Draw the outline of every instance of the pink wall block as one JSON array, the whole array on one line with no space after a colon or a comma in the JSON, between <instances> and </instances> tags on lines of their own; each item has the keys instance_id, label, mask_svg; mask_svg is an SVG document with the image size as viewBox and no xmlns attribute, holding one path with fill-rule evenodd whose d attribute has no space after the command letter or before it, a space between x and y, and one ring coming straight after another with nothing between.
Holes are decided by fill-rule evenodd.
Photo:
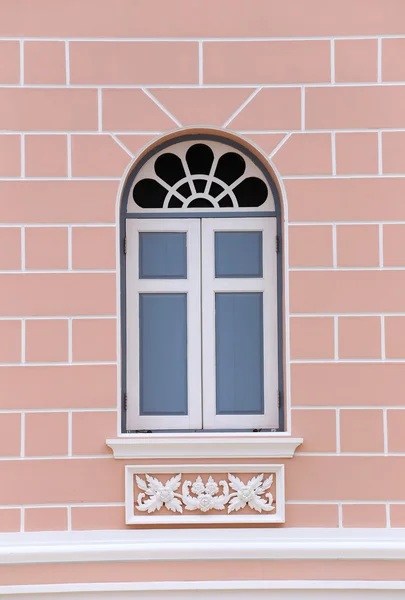
<instances>
[{"instance_id":1,"label":"pink wall block","mask_svg":"<svg viewBox=\"0 0 405 600\"><path fill-rule=\"evenodd\" d=\"M154 89L153 94L163 105L174 116L185 126L199 124L222 126L249 97L253 92L254 88L200 88L184 89L168 88L166 89Z\"/></svg>"},{"instance_id":2,"label":"pink wall block","mask_svg":"<svg viewBox=\"0 0 405 600\"><path fill-rule=\"evenodd\" d=\"M387 266L395 266L393 267L405 266L405 224L385 224L383 227L383 250L384 264Z\"/></svg>"},{"instance_id":3,"label":"pink wall block","mask_svg":"<svg viewBox=\"0 0 405 600\"><path fill-rule=\"evenodd\" d=\"M381 344L381 319L378 317L343 317L338 318L338 348L339 358L344 359L379 359L382 357Z\"/></svg>"},{"instance_id":4,"label":"pink wall block","mask_svg":"<svg viewBox=\"0 0 405 600\"><path fill-rule=\"evenodd\" d=\"M117 430L117 415L116 411L102 412L90 411L92 412L79 412L73 413L72 420L72 451L73 455L92 455L111 454L111 450L105 443L107 438L115 438Z\"/></svg>"},{"instance_id":5,"label":"pink wall block","mask_svg":"<svg viewBox=\"0 0 405 600\"><path fill-rule=\"evenodd\" d=\"M68 231L66 227L48 227L44 228L40 227L29 227L25 229L25 260L26 268L30 270L64 270L68 268Z\"/></svg>"},{"instance_id":6,"label":"pink wall block","mask_svg":"<svg viewBox=\"0 0 405 600\"><path fill-rule=\"evenodd\" d=\"M5 223L113 223L115 218L115 205L118 185L116 181L100 181L67 180L63 181L0 181L0 219ZM36 203L32 202L31 197L36 197ZM8 201L11 197L13 202Z\"/></svg>"},{"instance_id":7,"label":"pink wall block","mask_svg":"<svg viewBox=\"0 0 405 600\"><path fill-rule=\"evenodd\" d=\"M382 132L382 160L383 172L387 174L401 174L405 173L405 132L399 131Z\"/></svg>"},{"instance_id":8,"label":"pink wall block","mask_svg":"<svg viewBox=\"0 0 405 600\"><path fill-rule=\"evenodd\" d=\"M292 401L294 406L387 406L403 406L403 379L405 375L405 365L401 363L340 363L336 361L334 364L291 364L292 383L291 381Z\"/></svg>"},{"instance_id":9,"label":"pink wall block","mask_svg":"<svg viewBox=\"0 0 405 600\"><path fill-rule=\"evenodd\" d=\"M101 269L105 270L109 269L111 270L116 268L116 230L112 227L74 227L72 230L72 265L74 269Z\"/></svg>"},{"instance_id":10,"label":"pink wall block","mask_svg":"<svg viewBox=\"0 0 405 600\"><path fill-rule=\"evenodd\" d=\"M215 42L205 42L203 47L204 65L204 82L214 84L233 84L294 83L317 83L330 81L330 46L327 41L285 41Z\"/></svg>"},{"instance_id":11,"label":"pink wall block","mask_svg":"<svg viewBox=\"0 0 405 600\"><path fill-rule=\"evenodd\" d=\"M26 413L25 418L25 456L54 456L67 455L68 449L68 414L65 412L41 412L37 413Z\"/></svg>"},{"instance_id":12,"label":"pink wall block","mask_svg":"<svg viewBox=\"0 0 405 600\"><path fill-rule=\"evenodd\" d=\"M24 527L25 531L62 531L67 530L67 507L51 507L49 508L25 508L24 513Z\"/></svg>"},{"instance_id":13,"label":"pink wall block","mask_svg":"<svg viewBox=\"0 0 405 600\"><path fill-rule=\"evenodd\" d=\"M384 447L383 436L383 414L382 410L347 410L341 409L340 414L341 452L383 452Z\"/></svg>"},{"instance_id":14,"label":"pink wall block","mask_svg":"<svg viewBox=\"0 0 405 600\"><path fill-rule=\"evenodd\" d=\"M300 452L336 452L336 417L335 410L294 410L292 413L292 435L301 435L304 439L303 443L299 448Z\"/></svg>"},{"instance_id":15,"label":"pink wall block","mask_svg":"<svg viewBox=\"0 0 405 600\"><path fill-rule=\"evenodd\" d=\"M405 77L404 56L405 58L405 40L400 38L398 39L384 39L382 42L382 81L403 81Z\"/></svg>"},{"instance_id":16,"label":"pink wall block","mask_svg":"<svg viewBox=\"0 0 405 600\"><path fill-rule=\"evenodd\" d=\"M19 177L21 174L21 137L18 135L0 135L0 176L5 177Z\"/></svg>"},{"instance_id":17,"label":"pink wall block","mask_svg":"<svg viewBox=\"0 0 405 600\"><path fill-rule=\"evenodd\" d=\"M377 133L371 132L365 132L347 133L339 132L335 134L336 152L336 174L341 175L350 174L355 175L374 174L378 174L378 137Z\"/></svg>"},{"instance_id":18,"label":"pink wall block","mask_svg":"<svg viewBox=\"0 0 405 600\"><path fill-rule=\"evenodd\" d=\"M72 163L72 175L75 177L121 177L130 159L129 154L123 150L111 136L107 135L73 135L71 141Z\"/></svg>"},{"instance_id":19,"label":"pink wall block","mask_svg":"<svg viewBox=\"0 0 405 600\"><path fill-rule=\"evenodd\" d=\"M405 438L404 434L405 418L405 410L397 410L393 409L387 411L388 442L388 448L389 452L405 452Z\"/></svg>"},{"instance_id":20,"label":"pink wall block","mask_svg":"<svg viewBox=\"0 0 405 600\"><path fill-rule=\"evenodd\" d=\"M127 131L154 131L158 132L176 128L176 124L143 90L137 89L104 89L102 95L103 108L102 115L103 128L106 130Z\"/></svg>"},{"instance_id":21,"label":"pink wall block","mask_svg":"<svg viewBox=\"0 0 405 600\"><path fill-rule=\"evenodd\" d=\"M26 135L24 140L25 148L25 173L27 177L66 177L68 173L67 135L33 135Z\"/></svg>"},{"instance_id":22,"label":"pink wall block","mask_svg":"<svg viewBox=\"0 0 405 600\"><path fill-rule=\"evenodd\" d=\"M395 527L405 528L405 504L390 504L390 513L391 527Z\"/></svg>"},{"instance_id":23,"label":"pink wall block","mask_svg":"<svg viewBox=\"0 0 405 600\"><path fill-rule=\"evenodd\" d=\"M294 134L288 138L278 151L274 155L273 161L281 175L321 175L332 174L332 150L331 135L329 134Z\"/></svg>"},{"instance_id":24,"label":"pink wall block","mask_svg":"<svg viewBox=\"0 0 405 600\"><path fill-rule=\"evenodd\" d=\"M21 415L18 413L0 413L0 456L4 457L7 456L20 456L21 444ZM1 510L0 512L0 520L1 518ZM1 531L1 524L0 529Z\"/></svg>"},{"instance_id":25,"label":"pink wall block","mask_svg":"<svg viewBox=\"0 0 405 600\"><path fill-rule=\"evenodd\" d=\"M21 320L0 320L0 363L17 363L21 362L22 353L21 344L22 337L21 330Z\"/></svg>"},{"instance_id":26,"label":"pink wall block","mask_svg":"<svg viewBox=\"0 0 405 600\"><path fill-rule=\"evenodd\" d=\"M378 61L377 57L378 47L378 43L376 39L351 40L348 39L344 40L339 39L334 41L335 47L335 80L340 83L355 82L377 82L377 67Z\"/></svg>"},{"instance_id":27,"label":"pink wall block","mask_svg":"<svg viewBox=\"0 0 405 600\"><path fill-rule=\"evenodd\" d=\"M162 42L158 43L148 42L117 42L113 44L106 42L71 42L70 50L71 82L77 84L140 84L144 85L157 84L198 84L198 42Z\"/></svg>"},{"instance_id":28,"label":"pink wall block","mask_svg":"<svg viewBox=\"0 0 405 600\"><path fill-rule=\"evenodd\" d=\"M9 509L5 508L0 510L0 532L20 532L21 514L20 509L15 508Z\"/></svg>"},{"instance_id":29,"label":"pink wall block","mask_svg":"<svg viewBox=\"0 0 405 600\"><path fill-rule=\"evenodd\" d=\"M313 221L317 222L330 221L386 221L405 220L405 205L402 200L405 193L405 179L395 178L387 178L381 179L375 178L310 179L290 180L285 181L285 185L288 201L290 221ZM380 202L383 197L385 202ZM329 199L325 203L325 198Z\"/></svg>"},{"instance_id":30,"label":"pink wall block","mask_svg":"<svg viewBox=\"0 0 405 600\"><path fill-rule=\"evenodd\" d=\"M290 226L288 231L289 241L289 261L290 267L331 267L333 264L333 238L332 227L328 225L326 226Z\"/></svg>"},{"instance_id":31,"label":"pink wall block","mask_svg":"<svg viewBox=\"0 0 405 600\"><path fill-rule=\"evenodd\" d=\"M385 347L386 357L389 359L405 358L405 318L402 316L386 316L384 320L385 322Z\"/></svg>"},{"instance_id":32,"label":"pink wall block","mask_svg":"<svg viewBox=\"0 0 405 600\"><path fill-rule=\"evenodd\" d=\"M364 505L358 504L342 504L342 513L343 527L377 527L381 528L386 526L386 507L382 504L368 504Z\"/></svg>"},{"instance_id":33,"label":"pink wall block","mask_svg":"<svg viewBox=\"0 0 405 600\"><path fill-rule=\"evenodd\" d=\"M333 318L327 317L301 317L290 319L290 351L292 359L330 359L334 357L334 322Z\"/></svg>"},{"instance_id":34,"label":"pink wall block","mask_svg":"<svg viewBox=\"0 0 405 600\"><path fill-rule=\"evenodd\" d=\"M18 41L6 41L2 40L0 43L0 80L1 84L18 84L20 81L20 45Z\"/></svg>"},{"instance_id":35,"label":"pink wall block","mask_svg":"<svg viewBox=\"0 0 405 600\"><path fill-rule=\"evenodd\" d=\"M338 506L330 504L286 504L286 527L312 527L331 528L338 527Z\"/></svg>"},{"instance_id":36,"label":"pink wall block","mask_svg":"<svg viewBox=\"0 0 405 600\"><path fill-rule=\"evenodd\" d=\"M0 367L0 409L39 409L98 408L116 408L117 397L116 386L116 367L112 365L76 365L56 366L31 366L7 368Z\"/></svg>"},{"instance_id":37,"label":"pink wall block","mask_svg":"<svg viewBox=\"0 0 405 600\"><path fill-rule=\"evenodd\" d=\"M94 506L92 507L72 507L72 530L86 530L90 528L93 530L121 529L125 526L125 510L123 506L100 507Z\"/></svg>"},{"instance_id":38,"label":"pink wall block","mask_svg":"<svg viewBox=\"0 0 405 600\"><path fill-rule=\"evenodd\" d=\"M17 131L70 131L97 130L97 90L93 89L21 88L1 88L0 93L0 129Z\"/></svg>"},{"instance_id":39,"label":"pink wall block","mask_svg":"<svg viewBox=\"0 0 405 600\"><path fill-rule=\"evenodd\" d=\"M300 93L300 88L263 88L259 92L234 119L230 122L229 127L235 130L274 130L297 129L301 128L301 111L300 107L301 101Z\"/></svg>"},{"instance_id":40,"label":"pink wall block","mask_svg":"<svg viewBox=\"0 0 405 600\"><path fill-rule=\"evenodd\" d=\"M56 42L42 41L26 41L24 45L24 79L27 84L57 84L62 85L66 83L66 68L65 45L63 41Z\"/></svg>"},{"instance_id":41,"label":"pink wall block","mask_svg":"<svg viewBox=\"0 0 405 600\"><path fill-rule=\"evenodd\" d=\"M26 320L25 327L25 356L26 362L68 362L68 319L61 320L57 319L39 320Z\"/></svg>"},{"instance_id":42,"label":"pink wall block","mask_svg":"<svg viewBox=\"0 0 405 600\"><path fill-rule=\"evenodd\" d=\"M21 229L17 227L9 228L2 228L0 230L0 270L21 270Z\"/></svg>"},{"instance_id":43,"label":"pink wall block","mask_svg":"<svg viewBox=\"0 0 405 600\"><path fill-rule=\"evenodd\" d=\"M74 362L112 361L116 361L117 335L117 324L115 319L73 319L72 324L72 356Z\"/></svg>"}]
</instances>

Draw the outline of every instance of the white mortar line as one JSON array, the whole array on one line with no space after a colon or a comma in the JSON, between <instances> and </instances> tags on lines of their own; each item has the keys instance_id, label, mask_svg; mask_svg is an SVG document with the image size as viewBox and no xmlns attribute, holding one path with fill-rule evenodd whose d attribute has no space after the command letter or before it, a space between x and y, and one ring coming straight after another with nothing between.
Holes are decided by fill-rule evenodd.
<instances>
[{"instance_id":1,"label":"white mortar line","mask_svg":"<svg viewBox=\"0 0 405 600\"><path fill-rule=\"evenodd\" d=\"M338 407L336 410L336 453L339 454L341 453L340 436L340 410Z\"/></svg>"},{"instance_id":2,"label":"white mortar line","mask_svg":"<svg viewBox=\"0 0 405 600\"><path fill-rule=\"evenodd\" d=\"M338 317L336 316L334 316L334 359L337 360L338 360L339 356L338 351Z\"/></svg>"},{"instance_id":3,"label":"white mortar line","mask_svg":"<svg viewBox=\"0 0 405 600\"><path fill-rule=\"evenodd\" d=\"M335 223L333 223L332 228L332 245L333 265L333 269L337 269L337 228Z\"/></svg>"},{"instance_id":4,"label":"white mortar line","mask_svg":"<svg viewBox=\"0 0 405 600\"><path fill-rule=\"evenodd\" d=\"M390 509L390 505L388 501L385 506L386 506L386 527L390 529L391 529L391 520Z\"/></svg>"},{"instance_id":5,"label":"white mortar line","mask_svg":"<svg viewBox=\"0 0 405 600\"><path fill-rule=\"evenodd\" d=\"M65 41L65 57L66 77L66 85L70 85L70 52L69 41Z\"/></svg>"},{"instance_id":6,"label":"white mortar line","mask_svg":"<svg viewBox=\"0 0 405 600\"><path fill-rule=\"evenodd\" d=\"M99 86L97 89L98 93L97 99L98 105L98 131L101 132L102 130L102 90Z\"/></svg>"},{"instance_id":7,"label":"white mortar line","mask_svg":"<svg viewBox=\"0 0 405 600\"><path fill-rule=\"evenodd\" d=\"M330 55L331 75L331 83L335 85L335 40L331 38L330 43Z\"/></svg>"},{"instance_id":8,"label":"white mortar line","mask_svg":"<svg viewBox=\"0 0 405 600\"><path fill-rule=\"evenodd\" d=\"M383 234L383 224L379 222L379 266L382 268L384 266L383 253L383 239L384 241Z\"/></svg>"},{"instance_id":9,"label":"white mortar line","mask_svg":"<svg viewBox=\"0 0 405 600\"><path fill-rule=\"evenodd\" d=\"M381 356L382 360L386 361L385 342L385 319L384 315L381 315L380 320L381 318Z\"/></svg>"},{"instance_id":10,"label":"white mortar line","mask_svg":"<svg viewBox=\"0 0 405 600\"><path fill-rule=\"evenodd\" d=\"M72 413L95 412L117 412L117 407L111 408L76 408L66 407L64 408L49 408L17 409L0 409L0 414L4 414L43 413L59 413L61 412L66 413L69 409Z\"/></svg>"},{"instance_id":11,"label":"white mortar line","mask_svg":"<svg viewBox=\"0 0 405 600\"><path fill-rule=\"evenodd\" d=\"M291 272L329 272L333 271L348 272L359 271L364 272L377 271L381 271L381 267L376 267L315 267L290 267L289 270ZM384 271L404 271L404 267L394 267L390 266L388 267L384 267Z\"/></svg>"},{"instance_id":12,"label":"white mortar line","mask_svg":"<svg viewBox=\"0 0 405 600\"><path fill-rule=\"evenodd\" d=\"M118 145L132 158L134 158L135 155L130 151L126 145L117 138L117 136L111 133L110 134L111 136Z\"/></svg>"},{"instance_id":13,"label":"white mortar line","mask_svg":"<svg viewBox=\"0 0 405 600\"><path fill-rule=\"evenodd\" d=\"M157 100L147 88L141 87L142 91L164 112L178 127L182 127L182 125L178 120L176 117L174 117L172 113L158 100Z\"/></svg>"},{"instance_id":14,"label":"white mortar line","mask_svg":"<svg viewBox=\"0 0 405 600\"><path fill-rule=\"evenodd\" d=\"M0 363L0 367L10 367L8 368L16 367L20 368L31 367L45 367L84 366L116 366L118 361L75 361L71 363L67 361L51 362L41 362L31 361L22 363L18 362ZM61 320L61 316L57 319Z\"/></svg>"},{"instance_id":15,"label":"white mortar line","mask_svg":"<svg viewBox=\"0 0 405 600\"><path fill-rule=\"evenodd\" d=\"M23 507L20 507L20 531L21 533L24 532L25 526L25 512Z\"/></svg>"},{"instance_id":16,"label":"white mortar line","mask_svg":"<svg viewBox=\"0 0 405 600\"><path fill-rule=\"evenodd\" d=\"M198 42L199 52L199 84L202 85L203 83L203 43L201 40Z\"/></svg>"},{"instance_id":17,"label":"white mortar line","mask_svg":"<svg viewBox=\"0 0 405 600\"><path fill-rule=\"evenodd\" d=\"M384 449L384 454L388 454L388 432L387 413L387 409L383 407L383 429Z\"/></svg>"},{"instance_id":18,"label":"white mortar line","mask_svg":"<svg viewBox=\"0 0 405 600\"><path fill-rule=\"evenodd\" d=\"M305 86L301 86L301 130L304 131L305 129L305 111L306 113L305 106Z\"/></svg>"},{"instance_id":19,"label":"white mortar line","mask_svg":"<svg viewBox=\"0 0 405 600\"><path fill-rule=\"evenodd\" d=\"M72 249L73 251L72 244L72 226L69 225L67 228L68 238L68 271L72 271L73 270L72 265Z\"/></svg>"},{"instance_id":20,"label":"white mortar line","mask_svg":"<svg viewBox=\"0 0 405 600\"><path fill-rule=\"evenodd\" d=\"M108 502L80 503L82 502L75 503L73 502L68 505L65 503L53 503L23 504L11 504L4 506L0 506L0 510L16 509L29 508L56 508L83 507L87 508L96 507L110 507L125 506L125 502L113 502L107 503ZM333 503L330 501L319 502L320 504L326 504ZM318 502L304 501L306 503L314 504ZM401 501L395 502L395 503L401 504ZM291 503L302 503L300 502L288 502ZM366 503L358 501L362 504ZM376 505L380 502L375 502Z\"/></svg>"},{"instance_id":21,"label":"white mortar line","mask_svg":"<svg viewBox=\"0 0 405 600\"><path fill-rule=\"evenodd\" d=\"M68 315L62 314L63 315L57 314L59 315L25 315L15 316L17 315L9 316L0 316L0 321L5 320L19 320L23 319L30 320L59 320L64 318L68 318L72 315ZM116 319L115 313L110 315L75 315L73 319Z\"/></svg>"},{"instance_id":22,"label":"white mortar line","mask_svg":"<svg viewBox=\"0 0 405 600\"><path fill-rule=\"evenodd\" d=\"M25 271L25 227L23 227L25 226L21 227L21 271Z\"/></svg>"},{"instance_id":23,"label":"white mortar line","mask_svg":"<svg viewBox=\"0 0 405 600\"><path fill-rule=\"evenodd\" d=\"M334 221L323 220L321 221L292 221L288 223L288 227L315 226L320 226L340 224L349 225L357 225L372 224L376 225L385 224L400 224L405 225L405 221L401 220L397 220L387 221L383 220L379 221L369 220L367 219L362 221L354 220L342 220L337 223ZM404 267L405 265L405 259L404 261Z\"/></svg>"},{"instance_id":24,"label":"white mortar line","mask_svg":"<svg viewBox=\"0 0 405 600\"><path fill-rule=\"evenodd\" d=\"M231 83L205 84L203 87L210 89L230 89L259 88L280 89L293 88L297 89L304 87L320 89L329 88L362 88L366 87L371 88L400 87L405 87L405 80L383 81L381 83L373 82L336 82L333 84L330 82L321 82L289 83L278 81L270 83L263 83L263 79L242 84L237 81ZM77 84L34 84L23 84L28 89L32 88L41 89L127 89L145 89L145 85L149 90L170 88L177 89L197 89L202 87L197 83L171 84L147 84L143 83L133 84L124 83L104 84L97 83ZM11 83L1 83L0 88L20 88L21 84Z\"/></svg>"},{"instance_id":25,"label":"white mortar line","mask_svg":"<svg viewBox=\"0 0 405 600\"><path fill-rule=\"evenodd\" d=\"M228 127L230 124L241 112L261 90L262 89L261 85L260 87L257 87L239 107L225 122L222 126L224 128ZM251 88L255 86L250 86L250 88Z\"/></svg>"},{"instance_id":26,"label":"white mortar line","mask_svg":"<svg viewBox=\"0 0 405 600\"><path fill-rule=\"evenodd\" d=\"M378 174L381 175L383 174L383 159L382 138L382 132L380 129L377 133L378 147Z\"/></svg>"},{"instance_id":27,"label":"white mortar line","mask_svg":"<svg viewBox=\"0 0 405 600\"><path fill-rule=\"evenodd\" d=\"M73 363L72 356L72 343L73 339L72 332L72 317L68 318L68 363L71 364Z\"/></svg>"},{"instance_id":28,"label":"white mortar line","mask_svg":"<svg viewBox=\"0 0 405 600\"><path fill-rule=\"evenodd\" d=\"M363 40L378 39L377 34L371 35L339 35L307 36L259 36L255 37L243 36L208 37L202 36L174 36L170 37L164 36L154 37L150 36L146 37L100 37L48 36L39 37L35 36L29 36L22 38L18 36L0 36L0 40L6 41L11 40L40 41L103 42L111 43L114 42L139 43L152 42L169 42L173 43L178 42L194 42L198 41L217 42L266 41L270 42L279 41L330 41L331 39L340 40ZM381 39L405 39L405 34L380 34Z\"/></svg>"},{"instance_id":29,"label":"white mortar line","mask_svg":"<svg viewBox=\"0 0 405 600\"><path fill-rule=\"evenodd\" d=\"M382 82L382 38L378 36L377 41L378 54L377 57L377 82L381 84Z\"/></svg>"},{"instance_id":30,"label":"white mortar line","mask_svg":"<svg viewBox=\"0 0 405 600\"><path fill-rule=\"evenodd\" d=\"M397 359L381 360L383 359L339 359L338 363L337 363L335 359L291 359L290 362L292 364L311 364L316 365L325 364L367 364L371 365L380 364L405 364L405 358ZM8 363L7 366L11 366L15 363Z\"/></svg>"},{"instance_id":31,"label":"white mortar line","mask_svg":"<svg viewBox=\"0 0 405 600\"><path fill-rule=\"evenodd\" d=\"M20 456L22 459L25 455L25 413L21 411L21 431L20 450Z\"/></svg>"},{"instance_id":32,"label":"white mortar line","mask_svg":"<svg viewBox=\"0 0 405 600\"><path fill-rule=\"evenodd\" d=\"M342 503L340 502L338 502L338 524L339 528L342 528L343 526L343 518L342 507Z\"/></svg>"},{"instance_id":33,"label":"white mortar line","mask_svg":"<svg viewBox=\"0 0 405 600\"><path fill-rule=\"evenodd\" d=\"M68 531L72 531L72 522L71 505L69 505L65 508L67 508L67 529Z\"/></svg>"},{"instance_id":34,"label":"white mortar line","mask_svg":"<svg viewBox=\"0 0 405 600\"><path fill-rule=\"evenodd\" d=\"M67 132L67 175L68 179L72 179L72 155L71 138L71 134Z\"/></svg>"},{"instance_id":35,"label":"white mortar line","mask_svg":"<svg viewBox=\"0 0 405 600\"><path fill-rule=\"evenodd\" d=\"M336 409L353 410L376 410L384 408L392 410L405 410L405 405L383 405L385 406L377 405L352 405L348 406L344 405L337 406L333 405L307 405L305 406L296 406L292 407L292 410L332 410ZM393 452L389 454L394 454Z\"/></svg>"},{"instance_id":36,"label":"white mortar line","mask_svg":"<svg viewBox=\"0 0 405 600\"><path fill-rule=\"evenodd\" d=\"M336 132L332 130L331 135L331 148L332 168L332 176L336 176L337 172L336 155Z\"/></svg>"},{"instance_id":37,"label":"white mortar line","mask_svg":"<svg viewBox=\"0 0 405 600\"><path fill-rule=\"evenodd\" d=\"M24 85L25 74L24 57L25 46L24 45L24 40L20 40L19 48L20 54L20 86Z\"/></svg>"},{"instance_id":38,"label":"white mortar line","mask_svg":"<svg viewBox=\"0 0 405 600\"><path fill-rule=\"evenodd\" d=\"M291 137L292 133L288 133L279 143L273 150L269 155L269 159L272 159L274 156L285 143L290 137Z\"/></svg>"},{"instance_id":39,"label":"white mortar line","mask_svg":"<svg viewBox=\"0 0 405 600\"><path fill-rule=\"evenodd\" d=\"M26 320L23 318L21 321L21 363L24 364L26 360Z\"/></svg>"},{"instance_id":40,"label":"white mortar line","mask_svg":"<svg viewBox=\"0 0 405 600\"><path fill-rule=\"evenodd\" d=\"M21 144L20 146L21 158L20 156L21 162L21 178L25 178L25 136L22 132L20 139Z\"/></svg>"},{"instance_id":41,"label":"white mortar line","mask_svg":"<svg viewBox=\"0 0 405 600\"><path fill-rule=\"evenodd\" d=\"M68 457L72 457L72 412L68 410Z\"/></svg>"},{"instance_id":42,"label":"white mortar line","mask_svg":"<svg viewBox=\"0 0 405 600\"><path fill-rule=\"evenodd\" d=\"M25 269L27 270L1 270L0 275L13 274L19 274L23 275L28 274L70 274L74 273L79 274L91 274L89 273L97 274L95 273L101 274L116 273L116 269L101 269L97 270L91 269L72 269L70 272L68 269L52 270Z\"/></svg>"}]
</instances>

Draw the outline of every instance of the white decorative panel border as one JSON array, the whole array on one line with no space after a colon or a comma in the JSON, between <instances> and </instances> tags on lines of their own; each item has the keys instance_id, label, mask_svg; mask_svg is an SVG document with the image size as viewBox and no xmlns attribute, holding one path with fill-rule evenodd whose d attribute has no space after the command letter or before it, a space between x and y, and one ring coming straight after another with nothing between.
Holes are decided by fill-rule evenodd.
<instances>
[{"instance_id":1,"label":"white decorative panel border","mask_svg":"<svg viewBox=\"0 0 405 600\"><path fill-rule=\"evenodd\" d=\"M260 464L213 464L207 465L195 464L179 465L138 465L125 467L125 490L126 524L204 524L283 523L285 519L284 465Z\"/></svg>"}]
</instances>

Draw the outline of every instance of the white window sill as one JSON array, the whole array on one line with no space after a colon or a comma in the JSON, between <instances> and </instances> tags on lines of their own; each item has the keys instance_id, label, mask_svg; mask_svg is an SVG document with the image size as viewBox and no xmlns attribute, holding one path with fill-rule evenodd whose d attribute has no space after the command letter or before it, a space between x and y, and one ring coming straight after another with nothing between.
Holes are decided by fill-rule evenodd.
<instances>
[{"instance_id":1,"label":"white window sill","mask_svg":"<svg viewBox=\"0 0 405 600\"><path fill-rule=\"evenodd\" d=\"M259 433L230 433L200 434L196 433L148 434L124 434L119 437L106 440L106 444L113 450L114 458L121 459L182 458L292 458L297 447L303 442L303 438L294 438L286 436L281 438L279 434Z\"/></svg>"}]
</instances>

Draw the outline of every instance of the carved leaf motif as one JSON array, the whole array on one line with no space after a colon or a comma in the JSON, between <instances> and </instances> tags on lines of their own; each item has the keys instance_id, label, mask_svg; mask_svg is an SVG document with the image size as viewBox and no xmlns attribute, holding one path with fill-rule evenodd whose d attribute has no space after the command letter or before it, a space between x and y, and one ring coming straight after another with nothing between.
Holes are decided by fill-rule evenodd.
<instances>
[{"instance_id":1,"label":"carved leaf motif","mask_svg":"<svg viewBox=\"0 0 405 600\"><path fill-rule=\"evenodd\" d=\"M159 510L164 506L172 512L182 513L184 506L186 510L192 511L199 510L204 513L214 510L224 510L227 506L228 514L234 511L238 511L247 505L253 510L260 512L264 511L268 512L274 510L273 503L273 497L270 492L265 494L266 500L262 496L271 486L273 482L273 474L264 479L264 474L254 476L246 484L238 477L228 473L229 485L226 480L221 480L218 484L211 475L205 484L201 476L197 476L193 484L190 480L183 480L181 494L176 492L181 484L182 473L172 477L163 483L156 478L145 474L146 483L141 477L136 476L137 487L143 492L138 494L136 507L139 511L151 513ZM220 485L223 489L220 495ZM230 493L230 488L235 491Z\"/></svg>"}]
</instances>

